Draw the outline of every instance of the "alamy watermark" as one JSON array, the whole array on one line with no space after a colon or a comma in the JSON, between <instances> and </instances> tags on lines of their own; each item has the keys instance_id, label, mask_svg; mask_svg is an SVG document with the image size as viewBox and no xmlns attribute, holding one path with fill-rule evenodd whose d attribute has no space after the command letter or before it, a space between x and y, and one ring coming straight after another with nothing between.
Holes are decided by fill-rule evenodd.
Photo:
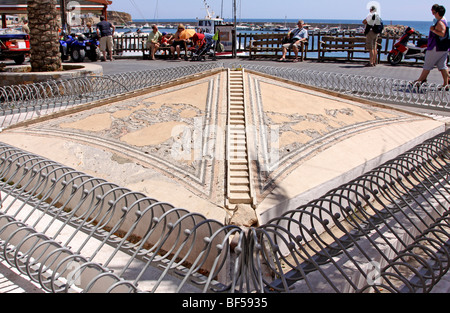
<instances>
[{"instance_id":1,"label":"alamy watermark","mask_svg":"<svg viewBox=\"0 0 450 313\"><path fill-rule=\"evenodd\" d=\"M179 125L173 128L171 134L173 141L170 151L172 159L183 161L195 161L210 160L221 161L226 159L230 160L234 156L233 152L245 150L249 161L259 161L261 171L272 171L279 166L280 158L280 128L277 126L261 126L247 125L240 128L223 128L217 125L203 125L203 118L195 118L192 125ZM247 142L242 142L241 137L245 136ZM254 143L249 146L249 142Z\"/></svg>"},{"instance_id":2,"label":"alamy watermark","mask_svg":"<svg viewBox=\"0 0 450 313\"><path fill-rule=\"evenodd\" d=\"M367 276L366 277L366 281L369 286L376 286L381 284L382 282L381 271L381 267L380 263L375 261L370 261L366 266L366 272Z\"/></svg>"},{"instance_id":3,"label":"alamy watermark","mask_svg":"<svg viewBox=\"0 0 450 313\"><path fill-rule=\"evenodd\" d=\"M377 1L372 1L368 2L366 6L366 7L368 11L371 7L375 7L377 11L377 13L381 15L381 4Z\"/></svg>"},{"instance_id":4,"label":"alamy watermark","mask_svg":"<svg viewBox=\"0 0 450 313\"><path fill-rule=\"evenodd\" d=\"M67 20L67 24L70 26L81 26L82 22L81 17L82 16L81 9L81 4L77 1L70 1L66 3Z\"/></svg>"}]
</instances>

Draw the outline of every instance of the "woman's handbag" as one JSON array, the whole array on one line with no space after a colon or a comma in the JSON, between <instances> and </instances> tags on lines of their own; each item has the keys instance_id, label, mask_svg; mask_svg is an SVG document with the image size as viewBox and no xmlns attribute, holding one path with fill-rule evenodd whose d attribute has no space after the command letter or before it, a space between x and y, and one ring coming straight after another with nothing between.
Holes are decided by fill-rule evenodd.
<instances>
[{"instance_id":1,"label":"woman's handbag","mask_svg":"<svg viewBox=\"0 0 450 313\"><path fill-rule=\"evenodd\" d=\"M438 37L437 41L437 45L438 51L445 51L450 49L450 43L449 32L449 28L450 27L446 26L445 34L443 37L437 36Z\"/></svg>"}]
</instances>

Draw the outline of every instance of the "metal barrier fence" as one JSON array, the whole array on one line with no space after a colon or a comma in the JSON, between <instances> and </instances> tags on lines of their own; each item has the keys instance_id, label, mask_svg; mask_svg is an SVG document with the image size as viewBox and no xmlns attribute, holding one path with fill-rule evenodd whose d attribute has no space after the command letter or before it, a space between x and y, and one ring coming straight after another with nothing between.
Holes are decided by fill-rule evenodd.
<instances>
[{"instance_id":1,"label":"metal barrier fence","mask_svg":"<svg viewBox=\"0 0 450 313\"><path fill-rule=\"evenodd\" d=\"M56 80L25 85L19 85L0 87L0 127L5 128L18 122L96 100L112 97L128 92L159 85L217 68L217 64L213 63L202 63L200 64L146 71L123 73L101 76L92 76L63 80Z\"/></svg>"},{"instance_id":2,"label":"metal barrier fence","mask_svg":"<svg viewBox=\"0 0 450 313\"><path fill-rule=\"evenodd\" d=\"M311 70L304 70L292 68L266 66L247 64L243 65L237 63L228 65L228 67L245 67L245 69L277 77L306 85L320 88L340 93L373 100L394 103L418 106L428 108L433 108L450 109L450 93L449 88L436 83L422 84L413 84L412 82L398 79L366 76L337 73L320 72Z\"/></svg>"},{"instance_id":3,"label":"metal barrier fence","mask_svg":"<svg viewBox=\"0 0 450 313\"><path fill-rule=\"evenodd\" d=\"M5 144L0 144L0 190L2 194L0 214L0 257L49 292L158 292L186 292L429 292L450 269L450 133L447 132L428 140L402 155L298 208L283 214L264 225L246 230L216 221L118 186Z\"/></svg>"},{"instance_id":4,"label":"metal barrier fence","mask_svg":"<svg viewBox=\"0 0 450 313\"><path fill-rule=\"evenodd\" d=\"M280 67L263 66L248 64L224 64L216 62L209 62L192 65L137 72L133 72L110 75L52 81L27 85L20 85L0 87L0 127L5 128L18 122L96 100L111 97L149 87L156 86L178 79L215 69L244 67L248 70L266 74L299 83L354 96L378 101L430 108L450 109L450 91L441 85L433 84L413 85L407 81L395 79L321 72Z\"/></svg>"}]
</instances>

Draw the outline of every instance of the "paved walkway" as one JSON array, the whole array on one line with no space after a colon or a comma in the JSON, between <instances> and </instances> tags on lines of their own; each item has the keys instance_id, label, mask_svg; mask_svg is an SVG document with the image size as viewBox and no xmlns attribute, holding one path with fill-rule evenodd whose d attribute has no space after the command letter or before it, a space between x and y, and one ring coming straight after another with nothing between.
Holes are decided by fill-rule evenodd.
<instances>
[{"instance_id":1,"label":"paved walkway","mask_svg":"<svg viewBox=\"0 0 450 313\"><path fill-rule=\"evenodd\" d=\"M387 63L382 63L375 67L364 67L365 63L359 62L334 62L330 61L324 62L318 62L314 59L296 63L290 62L279 62L275 59L262 59L250 60L247 58L223 58L216 61L208 60L204 62L212 62L233 63L292 68L309 70L322 72L341 73L352 75L370 76L408 80L414 80L418 78L422 70L422 62L414 63L415 62L403 63L397 66L393 66ZM134 58L118 58L114 61L100 62L93 63L103 66L103 74L107 75L137 71L156 69L161 69L169 67L175 67L188 65L194 63L190 61L166 60L162 59L152 60L144 60L138 56ZM442 83L442 77L439 70L435 69L429 74L428 81L431 83ZM14 62L4 61L8 65L14 65ZM90 60L85 62L89 64Z\"/></svg>"},{"instance_id":2,"label":"paved walkway","mask_svg":"<svg viewBox=\"0 0 450 313\"><path fill-rule=\"evenodd\" d=\"M351 75L372 76L376 77L393 78L407 80L414 80L418 78L422 70L422 63L414 63L395 66L385 63L379 65L371 68L363 66L366 64L359 62L324 62L320 63L315 60L307 60L303 62L294 63L290 62L279 62L275 60L249 60L245 58L227 59L223 58L216 61L207 60L206 62L216 62L231 63L248 64L266 66L285 67L310 70L322 72L339 73L343 73ZM193 63L190 61L158 60L144 60L137 58L135 59L117 59L112 62L105 62L97 63L102 66L105 75L144 70L187 65ZM439 71L435 69L429 75L428 81L434 83L442 83L442 77Z\"/></svg>"}]
</instances>

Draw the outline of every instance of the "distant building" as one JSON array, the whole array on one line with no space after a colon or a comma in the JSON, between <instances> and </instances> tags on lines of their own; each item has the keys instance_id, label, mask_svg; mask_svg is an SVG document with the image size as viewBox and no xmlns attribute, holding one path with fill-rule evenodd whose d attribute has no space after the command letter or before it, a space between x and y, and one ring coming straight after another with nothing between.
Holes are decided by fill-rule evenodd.
<instances>
[{"instance_id":1,"label":"distant building","mask_svg":"<svg viewBox=\"0 0 450 313\"><path fill-rule=\"evenodd\" d=\"M2 28L7 28L7 15L27 14L27 0L0 0L0 14L2 22ZM107 17L107 11L108 5L112 5L112 1L108 0L88 0L84 1L79 0L75 1L80 4L74 8L76 12L81 14L88 13L94 13L103 15ZM72 1L67 0L60 0L61 2L64 1L66 4ZM56 6L59 7L59 5Z\"/></svg>"}]
</instances>

